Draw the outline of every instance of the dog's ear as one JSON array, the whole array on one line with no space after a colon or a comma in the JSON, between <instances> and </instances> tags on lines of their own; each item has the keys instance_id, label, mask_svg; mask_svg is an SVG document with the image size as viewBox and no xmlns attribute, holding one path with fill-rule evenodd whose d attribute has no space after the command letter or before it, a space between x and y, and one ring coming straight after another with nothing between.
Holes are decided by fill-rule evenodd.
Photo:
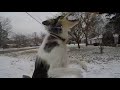
<instances>
[{"instance_id":1,"label":"dog's ear","mask_svg":"<svg viewBox=\"0 0 120 90\"><path fill-rule=\"evenodd\" d=\"M43 20L42 24L48 26L50 25L50 21L48 20L44 21Z\"/></svg>"}]
</instances>

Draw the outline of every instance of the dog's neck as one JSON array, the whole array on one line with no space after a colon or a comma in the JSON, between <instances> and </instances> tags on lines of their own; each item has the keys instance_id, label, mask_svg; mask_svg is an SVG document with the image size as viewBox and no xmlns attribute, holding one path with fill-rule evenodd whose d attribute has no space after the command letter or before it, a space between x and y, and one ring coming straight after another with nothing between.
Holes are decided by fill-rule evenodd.
<instances>
[{"instance_id":1,"label":"dog's neck","mask_svg":"<svg viewBox=\"0 0 120 90\"><path fill-rule=\"evenodd\" d=\"M54 33L50 33L50 35L61 40L61 41L65 42L66 39L61 37L61 36L58 35Z\"/></svg>"}]
</instances>

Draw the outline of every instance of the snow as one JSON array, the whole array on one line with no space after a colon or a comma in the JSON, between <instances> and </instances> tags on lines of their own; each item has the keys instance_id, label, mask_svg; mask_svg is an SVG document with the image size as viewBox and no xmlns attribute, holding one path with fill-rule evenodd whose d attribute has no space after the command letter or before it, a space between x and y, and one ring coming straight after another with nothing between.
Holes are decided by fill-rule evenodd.
<instances>
[{"instance_id":1,"label":"snow","mask_svg":"<svg viewBox=\"0 0 120 90\"><path fill-rule=\"evenodd\" d=\"M104 47L104 53L102 54L99 53L99 47L97 46L87 46L87 47L83 44L81 44L81 48L79 49L78 50L77 45L71 44L73 45L67 45L68 49L67 53L69 61L69 68L76 68L80 70L82 70L84 78L120 78L120 47ZM27 50L23 51L0 54L0 78L22 78L22 75L27 75L32 76L33 71L34 69L34 65L37 49L30 49L32 50ZM85 65L87 66L87 71L83 70L80 65L79 62L80 61L85 61ZM68 77L74 78L78 76L76 76L72 75Z\"/></svg>"},{"instance_id":2,"label":"snow","mask_svg":"<svg viewBox=\"0 0 120 90\"><path fill-rule=\"evenodd\" d=\"M94 78L120 78L120 72L119 74L120 70L120 63L115 62L117 63L111 62L113 63L99 65L95 65L93 64L89 65L88 69L89 67L89 72L87 73L87 77ZM91 69L92 69L92 70L91 71Z\"/></svg>"},{"instance_id":3,"label":"snow","mask_svg":"<svg viewBox=\"0 0 120 90\"><path fill-rule=\"evenodd\" d=\"M17 48L8 48L6 49L0 48L0 51L7 51L16 50L20 50L29 49L38 48L40 46L35 46L33 47L29 47Z\"/></svg>"},{"instance_id":4,"label":"snow","mask_svg":"<svg viewBox=\"0 0 120 90\"><path fill-rule=\"evenodd\" d=\"M104 54L100 55L102 54L99 54L99 47L95 46L89 46L87 47L82 45L81 48L82 49L77 49L77 46L76 48L72 46L71 48L69 45L69 49L70 49L68 53L70 61L75 61L79 60L82 61L86 61L87 68L87 72L84 71L84 75L85 73L84 77L87 78L119 78L120 76L120 47L114 48L116 47L104 47Z\"/></svg>"},{"instance_id":5,"label":"snow","mask_svg":"<svg viewBox=\"0 0 120 90\"><path fill-rule=\"evenodd\" d=\"M30 72L34 70L30 69L30 67L33 67L34 63L35 62L30 62L23 60L19 60L15 58L11 58L6 56L0 56L0 78L22 78L22 75L25 74L32 75L32 72Z\"/></svg>"},{"instance_id":6,"label":"snow","mask_svg":"<svg viewBox=\"0 0 120 90\"><path fill-rule=\"evenodd\" d=\"M22 78L23 73L25 75L33 76L32 75L34 68L34 60L35 62L34 58L35 56L31 54L27 55L28 54L24 55L22 53L24 52L21 52L17 53L11 53L2 55L1 53L0 58L0 78Z\"/></svg>"}]
</instances>

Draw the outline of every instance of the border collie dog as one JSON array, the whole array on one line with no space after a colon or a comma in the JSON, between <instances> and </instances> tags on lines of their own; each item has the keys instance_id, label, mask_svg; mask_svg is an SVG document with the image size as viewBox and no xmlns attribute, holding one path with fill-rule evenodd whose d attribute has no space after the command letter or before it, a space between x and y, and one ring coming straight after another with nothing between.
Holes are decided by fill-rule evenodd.
<instances>
[{"instance_id":1,"label":"border collie dog","mask_svg":"<svg viewBox=\"0 0 120 90\"><path fill-rule=\"evenodd\" d=\"M60 16L55 19L52 19L44 21L42 23L46 28L48 32L48 33L45 37L38 51L35 64L35 70L34 70L32 78L51 78L49 77L56 78L62 78L71 77L80 78L82 77L81 72L79 69L70 68L66 67L68 66L68 61L66 53L67 47L66 48L66 43L68 39L68 31L70 31L70 27L71 28L78 23L78 20L69 20L69 18L67 18L71 15L69 14L65 16Z\"/></svg>"}]
</instances>

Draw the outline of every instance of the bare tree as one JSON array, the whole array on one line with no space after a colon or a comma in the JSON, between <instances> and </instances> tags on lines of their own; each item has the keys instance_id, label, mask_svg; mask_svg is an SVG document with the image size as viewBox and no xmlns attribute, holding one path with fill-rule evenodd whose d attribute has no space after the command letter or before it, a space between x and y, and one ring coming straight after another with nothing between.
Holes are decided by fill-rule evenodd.
<instances>
[{"instance_id":1,"label":"bare tree","mask_svg":"<svg viewBox=\"0 0 120 90\"><path fill-rule=\"evenodd\" d=\"M88 37L91 31L92 32L94 29L94 27L96 23L96 18L98 14L97 15L97 11L96 14L94 11L93 13L89 12L73 12L75 17L79 19L79 26L80 26L82 31L84 34L85 38L86 46L88 45Z\"/></svg>"},{"instance_id":2,"label":"bare tree","mask_svg":"<svg viewBox=\"0 0 120 90\"><path fill-rule=\"evenodd\" d=\"M39 36L41 35L38 35L35 31L32 35L33 44L36 46L38 46L41 42L42 44L42 37Z\"/></svg>"},{"instance_id":3,"label":"bare tree","mask_svg":"<svg viewBox=\"0 0 120 90\"><path fill-rule=\"evenodd\" d=\"M14 34L12 37L12 38L14 42L15 45L16 43L16 47L21 48L19 47L24 47L28 46L28 40L27 36L26 36L22 34Z\"/></svg>"},{"instance_id":4,"label":"bare tree","mask_svg":"<svg viewBox=\"0 0 120 90\"><path fill-rule=\"evenodd\" d=\"M28 35L24 35L19 33L18 34L14 34L12 35L12 39L14 43L15 45L16 43L16 47L21 48L19 47L33 46L39 46L42 42L45 35L46 34L42 34L38 35L35 31L34 33Z\"/></svg>"},{"instance_id":5,"label":"bare tree","mask_svg":"<svg viewBox=\"0 0 120 90\"><path fill-rule=\"evenodd\" d=\"M5 47L7 43L8 39L8 36L12 27L10 23L11 23L10 19L8 18L6 18L0 17L0 47Z\"/></svg>"},{"instance_id":6,"label":"bare tree","mask_svg":"<svg viewBox=\"0 0 120 90\"><path fill-rule=\"evenodd\" d=\"M20 36L18 34L14 34L13 36L12 34L13 43L16 44L17 49L19 47L20 47L21 42L20 41Z\"/></svg>"},{"instance_id":7,"label":"bare tree","mask_svg":"<svg viewBox=\"0 0 120 90\"><path fill-rule=\"evenodd\" d=\"M81 39L85 36L84 35L81 28L81 25L77 25L73 27L72 26L71 32L70 30L69 34L74 40L78 45L78 48L80 48Z\"/></svg>"},{"instance_id":8,"label":"bare tree","mask_svg":"<svg viewBox=\"0 0 120 90\"><path fill-rule=\"evenodd\" d=\"M104 34L106 30L105 27L108 22L104 17L104 20L102 16L104 15L98 15L98 17L96 19L96 25L94 26L96 35L97 35L97 39L99 40L99 47L101 55L103 52L104 46L103 48L103 43L102 38L103 40L103 34Z\"/></svg>"},{"instance_id":9,"label":"bare tree","mask_svg":"<svg viewBox=\"0 0 120 90\"><path fill-rule=\"evenodd\" d=\"M12 27L11 23L10 25L11 21L9 18L3 18L0 20L1 22L2 28L9 33L12 28Z\"/></svg>"},{"instance_id":10,"label":"bare tree","mask_svg":"<svg viewBox=\"0 0 120 90\"><path fill-rule=\"evenodd\" d=\"M71 32L69 34L75 39L77 40L75 40L78 44L78 48L80 48L80 44L79 46L80 41L83 37L84 36L85 37L86 47L88 44L88 37L91 33L95 31L95 27L97 19L96 19L98 16L98 12L91 12L93 13L89 12L63 12L60 14L64 15L68 13L77 19L79 19L79 23L74 27L73 27Z\"/></svg>"}]
</instances>

